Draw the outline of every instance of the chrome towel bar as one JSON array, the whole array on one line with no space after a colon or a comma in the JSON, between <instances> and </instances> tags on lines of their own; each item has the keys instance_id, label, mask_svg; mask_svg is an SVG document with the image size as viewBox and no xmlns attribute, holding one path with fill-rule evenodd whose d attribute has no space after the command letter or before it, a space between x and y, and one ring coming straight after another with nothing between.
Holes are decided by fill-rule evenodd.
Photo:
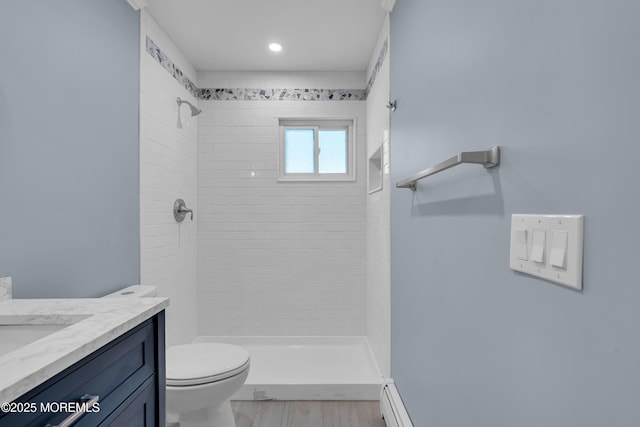
<instances>
[{"instance_id":1,"label":"chrome towel bar","mask_svg":"<svg viewBox=\"0 0 640 427\"><path fill-rule=\"evenodd\" d=\"M411 177L396 183L396 188L408 188L415 192L416 189L416 182L426 177L464 163L482 164L487 169L499 165L500 161L500 155L499 146L495 146L483 151L462 152L434 166L419 172Z\"/></svg>"}]
</instances>

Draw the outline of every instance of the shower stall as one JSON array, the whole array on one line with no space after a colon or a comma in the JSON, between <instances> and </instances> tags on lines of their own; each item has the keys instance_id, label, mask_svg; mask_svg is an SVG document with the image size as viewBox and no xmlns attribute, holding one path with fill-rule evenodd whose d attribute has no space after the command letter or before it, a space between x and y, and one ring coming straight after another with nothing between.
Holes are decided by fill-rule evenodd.
<instances>
[{"instance_id":1,"label":"shower stall","mask_svg":"<svg viewBox=\"0 0 640 427\"><path fill-rule=\"evenodd\" d=\"M273 101L252 97L247 100L200 100L199 107L204 111L198 119L198 341L234 343L247 348L252 356L252 369L239 399L377 399L384 380L367 340L367 221L365 101ZM354 120L356 180L350 181L278 181L278 143L281 119L317 119L327 117ZM201 73L197 78L208 87L220 87L221 73ZM262 86L268 86L270 75L252 73L253 81ZM250 83L239 81L235 85L242 87Z\"/></svg>"},{"instance_id":2,"label":"shower stall","mask_svg":"<svg viewBox=\"0 0 640 427\"><path fill-rule=\"evenodd\" d=\"M141 195L141 283L157 286L160 295L172 298L167 314L167 346L191 341L239 344L251 353L251 372L237 399L352 399L377 400L388 375L388 295L381 286L388 282L388 257L377 255L389 249L385 246L388 224L387 190L367 195L367 158L383 141L367 137L369 109L366 88L371 98L376 88L367 88L368 72L296 73L201 72L193 69L176 46L146 11L141 11L140 191ZM336 182L278 182L278 143L281 119L329 119L354 121L356 179ZM175 200L181 199L182 212L192 214L177 223L172 211ZM385 102L376 101L386 115ZM380 289L370 287L381 282Z\"/></svg>"}]
</instances>

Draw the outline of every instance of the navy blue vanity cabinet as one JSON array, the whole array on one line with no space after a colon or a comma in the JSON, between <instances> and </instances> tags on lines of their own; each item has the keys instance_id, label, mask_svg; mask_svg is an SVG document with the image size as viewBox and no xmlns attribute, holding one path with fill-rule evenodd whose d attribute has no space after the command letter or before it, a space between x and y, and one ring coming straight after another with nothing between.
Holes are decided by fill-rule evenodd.
<instances>
[{"instance_id":1,"label":"navy blue vanity cabinet","mask_svg":"<svg viewBox=\"0 0 640 427\"><path fill-rule=\"evenodd\" d=\"M165 426L165 408L164 311L129 331L57 375L14 401L18 404L30 405L37 408L36 412L0 414L0 427L36 426L57 425L73 414L68 412L60 412L58 406L62 402L79 402L83 396L99 396L98 405L88 406L92 408L73 423L73 427L122 426Z\"/></svg>"}]
</instances>

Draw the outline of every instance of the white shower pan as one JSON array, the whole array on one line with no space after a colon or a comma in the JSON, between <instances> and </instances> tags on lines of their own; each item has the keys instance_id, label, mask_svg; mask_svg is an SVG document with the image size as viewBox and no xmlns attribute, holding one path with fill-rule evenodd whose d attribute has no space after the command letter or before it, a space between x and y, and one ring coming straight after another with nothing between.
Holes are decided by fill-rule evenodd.
<instances>
[{"instance_id":1,"label":"white shower pan","mask_svg":"<svg viewBox=\"0 0 640 427\"><path fill-rule=\"evenodd\" d=\"M244 347L251 355L251 365L249 375L243 387L232 399L237 400L378 400L384 381L366 338L361 336L337 337L221 336L200 336L194 342L228 343Z\"/></svg>"}]
</instances>

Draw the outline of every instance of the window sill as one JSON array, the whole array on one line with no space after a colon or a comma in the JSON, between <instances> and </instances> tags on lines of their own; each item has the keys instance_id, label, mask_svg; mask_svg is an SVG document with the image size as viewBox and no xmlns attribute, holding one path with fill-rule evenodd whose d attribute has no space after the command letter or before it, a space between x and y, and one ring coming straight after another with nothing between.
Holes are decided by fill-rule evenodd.
<instances>
[{"instance_id":1,"label":"window sill","mask_svg":"<svg viewBox=\"0 0 640 427\"><path fill-rule=\"evenodd\" d=\"M282 176L277 178L277 182L352 182L356 181L356 178L351 176L340 176L332 177L319 175L321 176Z\"/></svg>"}]
</instances>

